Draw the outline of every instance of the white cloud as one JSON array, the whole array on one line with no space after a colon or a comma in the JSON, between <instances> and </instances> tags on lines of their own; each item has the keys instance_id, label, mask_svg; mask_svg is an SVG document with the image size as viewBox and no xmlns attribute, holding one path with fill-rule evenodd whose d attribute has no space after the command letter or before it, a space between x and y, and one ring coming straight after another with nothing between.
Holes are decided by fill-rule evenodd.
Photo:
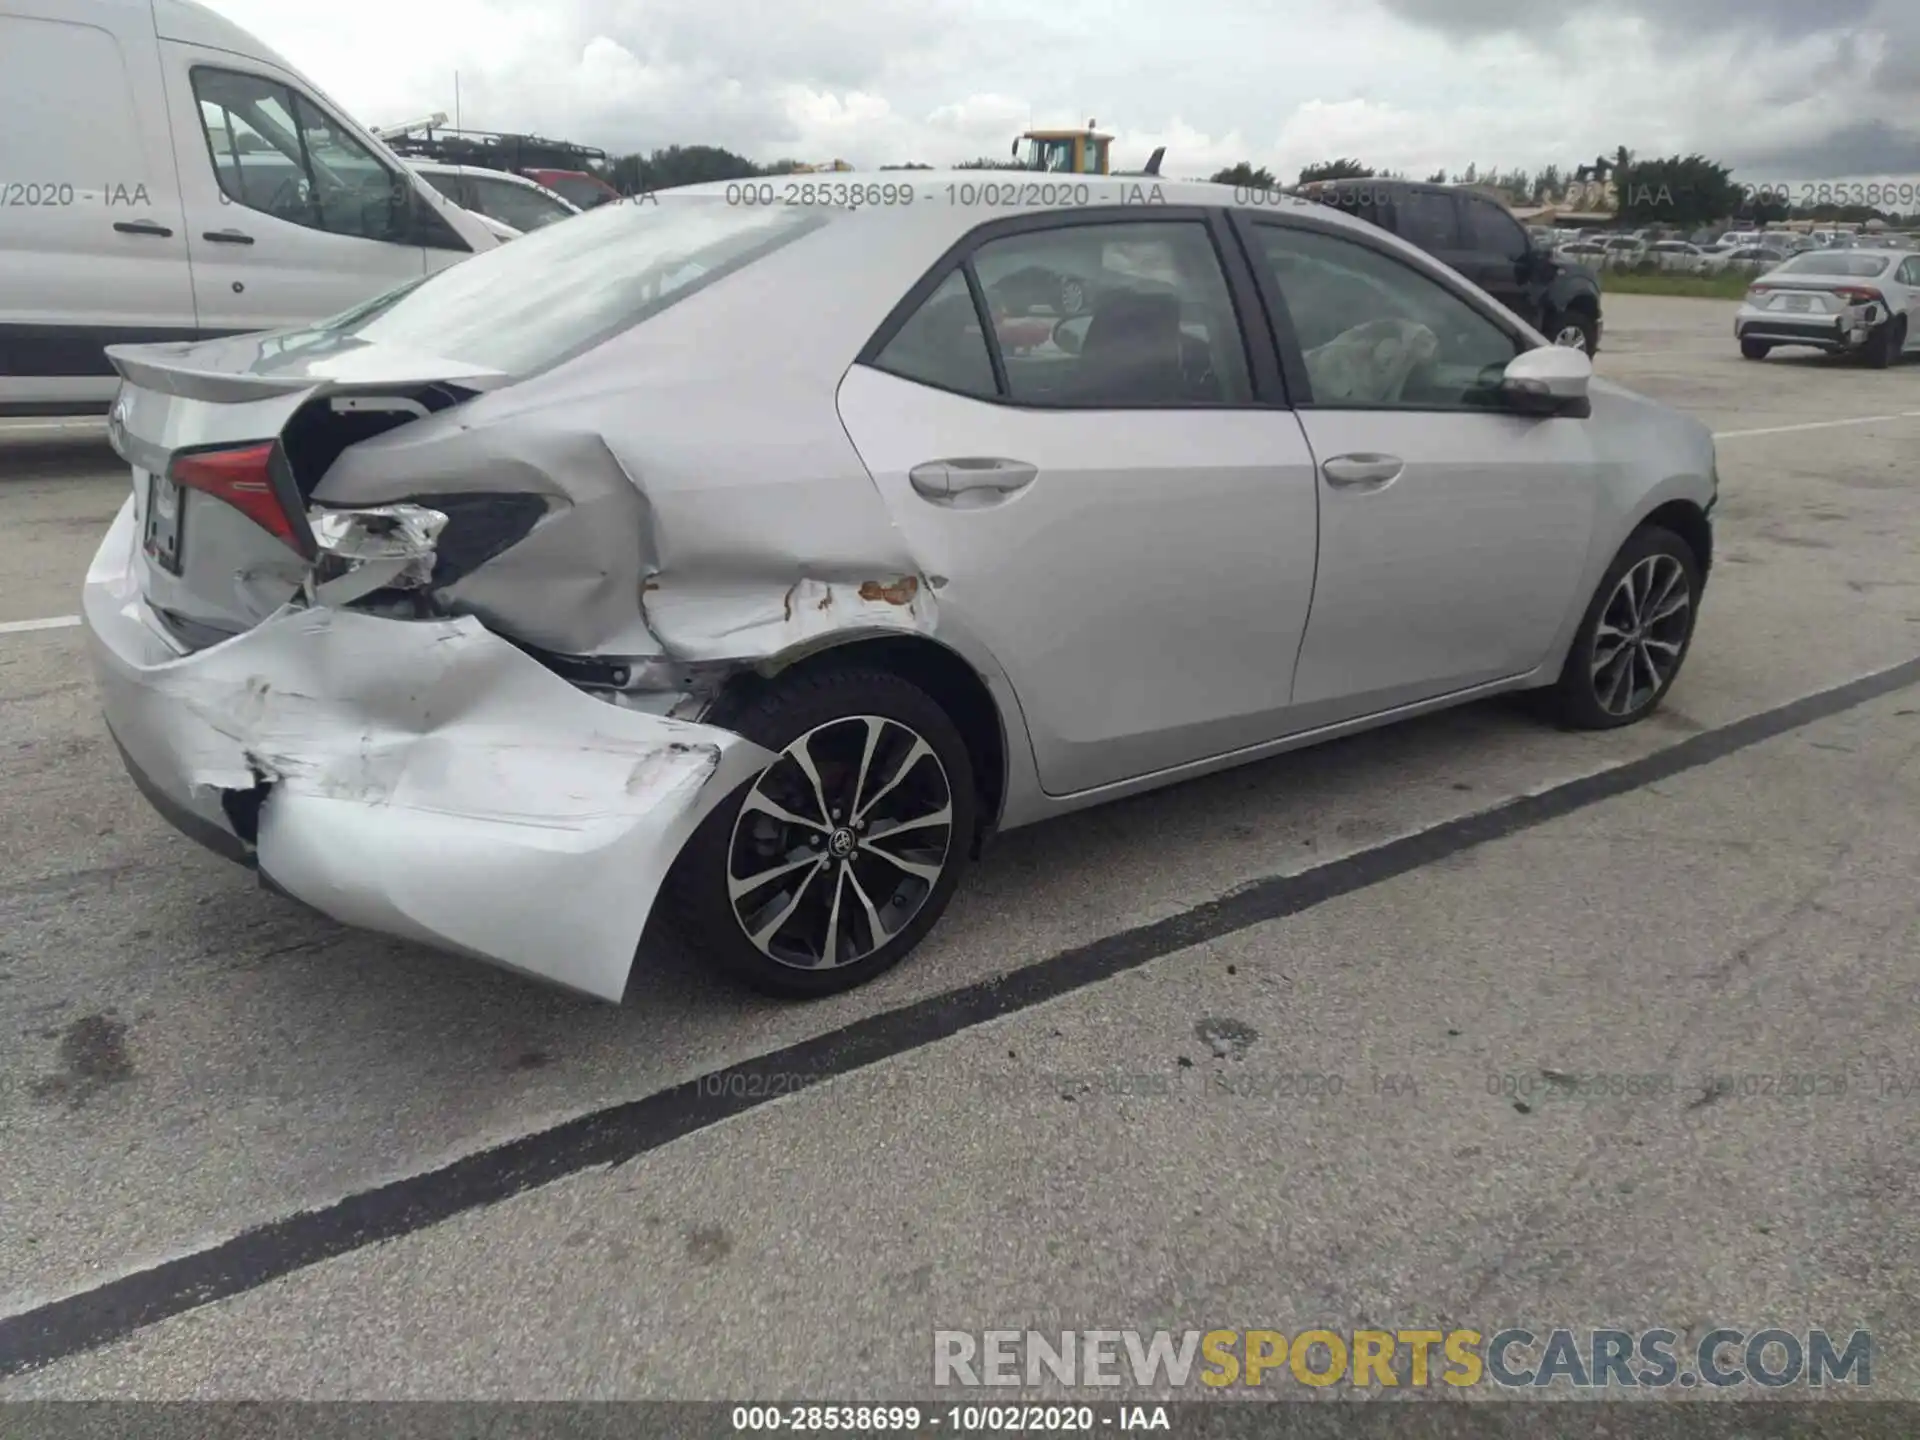
<instances>
[{"instance_id":1,"label":"white cloud","mask_svg":"<svg viewBox=\"0 0 1920 1440\"><path fill-rule=\"evenodd\" d=\"M1143 0L1063 0L1042 10L1013 0L839 0L827 7L758 0L335 0L321 11L276 0L208 0L281 51L364 122L381 124L454 107L454 73L467 126L535 131L625 151L708 142L758 158L844 159L867 165L999 157L1027 124L1078 123L1095 116L1116 136L1115 163L1129 169L1166 144L1168 174L1199 175L1244 159L1289 179L1303 164L1349 155L1396 171L1578 164L1622 144L1644 154L1697 151L1737 162L1750 180L1793 179L1785 167L1920 167L1920 2L1903 0L1567 0L1545 8L1525 0L1191 0L1174 10Z\"/></svg>"}]
</instances>

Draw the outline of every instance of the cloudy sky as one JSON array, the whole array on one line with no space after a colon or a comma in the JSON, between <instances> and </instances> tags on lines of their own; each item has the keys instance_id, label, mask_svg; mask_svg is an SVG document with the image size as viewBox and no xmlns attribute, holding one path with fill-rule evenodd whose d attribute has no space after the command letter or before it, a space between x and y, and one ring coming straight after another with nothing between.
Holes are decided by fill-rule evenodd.
<instances>
[{"instance_id":1,"label":"cloudy sky","mask_svg":"<svg viewBox=\"0 0 1920 1440\"><path fill-rule=\"evenodd\" d=\"M1007 0L334 0L322 7L267 0L207 0L279 50L363 122L381 126L454 107L454 72L467 127L533 131L626 152L677 143L717 143L759 160L844 158L860 166L1002 155L1027 124L1098 121L1116 137L1115 166L1132 167L1164 143L1168 175L1198 175L1246 159L1288 178L1309 162L1345 155L1404 172L1579 163L1623 144L1643 155L1699 151L1724 160L1750 185L1920 174L1920 0L1156 0L1063 0L1022 6Z\"/></svg>"}]
</instances>

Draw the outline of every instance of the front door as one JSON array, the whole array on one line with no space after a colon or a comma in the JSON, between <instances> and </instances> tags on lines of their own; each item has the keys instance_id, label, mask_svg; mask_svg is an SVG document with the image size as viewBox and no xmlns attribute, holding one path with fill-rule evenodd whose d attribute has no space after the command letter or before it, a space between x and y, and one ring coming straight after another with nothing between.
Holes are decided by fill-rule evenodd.
<instances>
[{"instance_id":1,"label":"front door","mask_svg":"<svg viewBox=\"0 0 1920 1440\"><path fill-rule=\"evenodd\" d=\"M1291 676L1311 598L1317 536L1313 465L1297 419L1272 396L1257 398L1219 254L1205 217L1120 223L1087 212L1005 224L941 281L890 339L842 382L840 416L915 555L935 582L942 625L987 649L1005 670L1021 706L1043 786L1053 795L1078 792L1254 745L1287 731ZM1038 269L1085 279L1090 312L1074 319L994 305L993 324L984 326L967 278L972 270L984 301L1008 278Z\"/></svg>"},{"instance_id":2,"label":"front door","mask_svg":"<svg viewBox=\"0 0 1920 1440\"><path fill-rule=\"evenodd\" d=\"M1505 323L1439 278L1370 243L1275 217L1244 219L1256 265L1261 267L1292 373L1310 394L1294 398L1319 473L1320 537L1318 576L1292 694L1298 722L1315 725L1383 711L1532 671L1544 661L1572 606L1594 528L1600 469L1587 421L1505 414L1487 403L1506 366L1525 344Z\"/></svg>"},{"instance_id":3,"label":"front door","mask_svg":"<svg viewBox=\"0 0 1920 1440\"><path fill-rule=\"evenodd\" d=\"M165 41L179 142L180 174L199 323L204 331L227 332L278 328L327 318L426 272L423 247L385 237L407 233L412 188L289 79L225 53Z\"/></svg>"}]
</instances>

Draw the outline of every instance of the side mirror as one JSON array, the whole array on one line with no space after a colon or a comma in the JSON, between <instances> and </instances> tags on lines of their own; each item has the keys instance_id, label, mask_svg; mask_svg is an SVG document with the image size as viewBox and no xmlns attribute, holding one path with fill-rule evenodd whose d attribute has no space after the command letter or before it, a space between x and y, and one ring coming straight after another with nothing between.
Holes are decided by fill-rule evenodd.
<instances>
[{"instance_id":1,"label":"side mirror","mask_svg":"<svg viewBox=\"0 0 1920 1440\"><path fill-rule=\"evenodd\" d=\"M1091 321L1090 315L1063 318L1054 325L1051 337L1053 345L1068 355L1077 356L1081 353Z\"/></svg>"},{"instance_id":2,"label":"side mirror","mask_svg":"<svg viewBox=\"0 0 1920 1440\"><path fill-rule=\"evenodd\" d=\"M1546 345L1524 352L1506 366L1499 391L1506 408L1520 414L1582 418L1591 415L1589 388L1593 373L1592 361L1582 350L1564 346Z\"/></svg>"}]
</instances>

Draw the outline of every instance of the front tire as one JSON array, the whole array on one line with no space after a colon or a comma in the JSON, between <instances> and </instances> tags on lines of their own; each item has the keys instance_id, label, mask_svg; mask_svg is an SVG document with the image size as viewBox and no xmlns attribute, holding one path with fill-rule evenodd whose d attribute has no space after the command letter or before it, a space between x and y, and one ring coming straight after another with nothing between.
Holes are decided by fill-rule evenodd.
<instances>
[{"instance_id":1,"label":"front tire","mask_svg":"<svg viewBox=\"0 0 1920 1440\"><path fill-rule=\"evenodd\" d=\"M1772 347L1766 342L1755 340L1741 340L1740 345L1740 350L1743 357L1749 360L1756 361L1764 360L1770 355Z\"/></svg>"},{"instance_id":2,"label":"front tire","mask_svg":"<svg viewBox=\"0 0 1920 1440\"><path fill-rule=\"evenodd\" d=\"M906 957L935 924L950 900L973 839L977 804L971 759L958 729L940 706L916 686L885 671L846 669L801 673L734 711L723 707L708 718L776 753L778 760L709 814L677 859L668 890L685 939L724 971L765 994L811 999L843 992L871 981Z\"/></svg>"},{"instance_id":3,"label":"front tire","mask_svg":"<svg viewBox=\"0 0 1920 1440\"><path fill-rule=\"evenodd\" d=\"M1658 706L1676 679L1690 647L1703 584L1697 557L1681 536L1656 525L1636 530L1610 565L1582 620L1559 680L1549 695L1554 716L1567 728L1591 730L1619 729L1648 717Z\"/></svg>"}]
</instances>

